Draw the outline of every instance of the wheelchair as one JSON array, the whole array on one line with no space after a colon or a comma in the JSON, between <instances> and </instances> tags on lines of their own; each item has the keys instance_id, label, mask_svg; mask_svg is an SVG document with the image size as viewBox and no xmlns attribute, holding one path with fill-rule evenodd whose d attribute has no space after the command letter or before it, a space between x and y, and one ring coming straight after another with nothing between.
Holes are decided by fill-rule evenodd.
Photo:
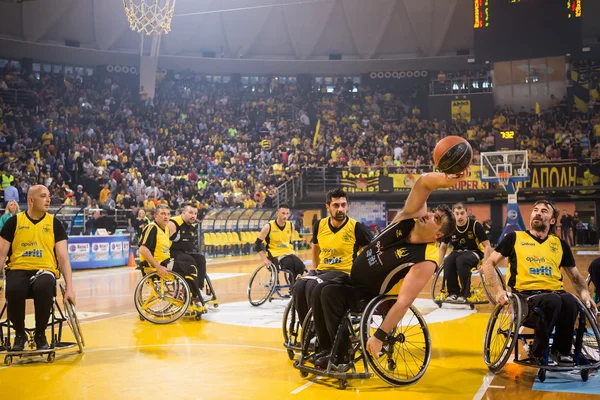
<instances>
[{"instance_id":1,"label":"wheelchair","mask_svg":"<svg viewBox=\"0 0 600 400\"><path fill-rule=\"evenodd\" d=\"M205 278L206 282L206 294L213 296L212 300L206 303L200 299L202 305L198 306L191 302L192 295L189 286L184 278L178 273L171 271L164 277L160 277L154 268L140 266L136 268L141 271L143 278L137 285L134 294L134 302L141 321L148 321L155 324L168 324L176 321L185 315L192 317L197 321L202 320L202 315L208 312L207 306L211 305L216 309L219 304L210 279L207 274Z\"/></svg>"},{"instance_id":2,"label":"wheelchair","mask_svg":"<svg viewBox=\"0 0 600 400\"><path fill-rule=\"evenodd\" d=\"M290 360L295 360L295 353L300 352L302 348L301 344L302 326L303 321L301 321L295 307L293 299L291 298L284 311L282 326L283 335L284 341L283 346L287 349L287 353ZM310 316L313 313L309 310Z\"/></svg>"},{"instance_id":3,"label":"wheelchair","mask_svg":"<svg viewBox=\"0 0 600 400\"><path fill-rule=\"evenodd\" d=\"M48 363L53 363L55 359L57 351L61 351L77 347L77 353L82 354L85 346L85 343L79 321L77 317L73 303L69 300L64 299L65 291L63 284L59 285L63 299L64 313L60 306L56 294L56 284L54 290L53 303L51 313L51 319L47 326L51 331L51 339L49 343L49 348L44 350L33 350L35 347L34 337L35 333L35 328L24 328L28 338L27 345L30 349L26 349L22 351L11 351L11 331L13 326L8 319L0 321L0 353L6 352L4 359L4 365L9 367L12 363L14 358L20 358L45 357ZM63 326L64 321L68 324L74 336L75 342L66 342L62 340ZM7 312L8 302L5 303L0 313L0 320Z\"/></svg>"},{"instance_id":4,"label":"wheelchair","mask_svg":"<svg viewBox=\"0 0 600 400\"><path fill-rule=\"evenodd\" d=\"M258 307L268 301L270 302L274 299L289 299L291 296L291 283L293 280L292 272L272 263L268 265L262 264L255 270L250 279L247 290L247 296L251 305ZM279 276L283 273L283 277Z\"/></svg>"},{"instance_id":5,"label":"wheelchair","mask_svg":"<svg viewBox=\"0 0 600 400\"><path fill-rule=\"evenodd\" d=\"M488 283L484 275L476 268L471 268L471 281L470 296L466 299L467 303L461 303L446 301L448 294L446 286L446 280L444 274L444 263L436 269L430 289L430 298L440 309L444 303L451 304L469 305L471 310L474 310L475 305L491 303L496 306L496 296L491 291L492 289ZM505 291L506 287L502 274L498 268L494 267L496 274L502 285ZM473 281L478 274L480 279Z\"/></svg>"},{"instance_id":6,"label":"wheelchair","mask_svg":"<svg viewBox=\"0 0 600 400\"><path fill-rule=\"evenodd\" d=\"M546 378L547 371L579 371L582 381L588 381L590 370L597 370L600 366L600 353L599 349L600 335L596 319L578 298L576 298L579 310L573 335L572 355L574 366L553 365L549 363L549 348L545 353L543 363L539 363L531 356L530 351L535 333L525 333L525 328L534 329L536 318L540 317L537 309L528 312L526 302L518 296L512 295L505 305L498 304L492 313L486 329L484 340L484 361L490 370L495 373L501 370L514 352L514 362L521 365L538 368L537 378L543 383ZM522 353L527 354L527 358L519 358ZM553 334L550 334L550 347L553 340Z\"/></svg>"},{"instance_id":7,"label":"wheelchair","mask_svg":"<svg viewBox=\"0 0 600 400\"><path fill-rule=\"evenodd\" d=\"M367 341L380 326L389 311L396 301L397 296L387 295L380 295L369 302L362 312L348 311L341 323L334 341L332 354L335 354L340 345L342 333L346 327L350 335L349 364L334 365L330 359L325 370L315 368L308 365L320 350L312 316L312 309L307 315L301 329L301 348L299 358L293 365L300 371L301 377L305 378L310 374L338 380L339 389L347 389L349 379L368 379L375 374L385 382L393 386L404 386L416 383L426 372L431 356L431 339L426 322L416 307L411 305L404 317L390 333L388 339L384 342L380 357L375 357L365 351Z\"/></svg>"}]
</instances>

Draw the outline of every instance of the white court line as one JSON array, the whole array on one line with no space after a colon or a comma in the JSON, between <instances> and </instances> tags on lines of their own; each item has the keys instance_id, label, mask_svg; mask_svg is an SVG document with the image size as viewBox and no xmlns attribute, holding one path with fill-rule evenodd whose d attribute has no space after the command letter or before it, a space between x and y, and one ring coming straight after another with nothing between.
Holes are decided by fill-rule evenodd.
<instances>
[{"instance_id":1,"label":"white court line","mask_svg":"<svg viewBox=\"0 0 600 400\"><path fill-rule=\"evenodd\" d=\"M495 376L496 375L492 372L490 371L484 376L482 384L476 393L473 398L473 400L481 400L490 386Z\"/></svg>"},{"instance_id":2,"label":"white court line","mask_svg":"<svg viewBox=\"0 0 600 400\"><path fill-rule=\"evenodd\" d=\"M313 384L318 380L322 378L321 376L314 378L305 384L299 387L290 393L291 394L297 394L299 393Z\"/></svg>"},{"instance_id":3,"label":"white court line","mask_svg":"<svg viewBox=\"0 0 600 400\"><path fill-rule=\"evenodd\" d=\"M499 386L491 385L487 388L494 389L505 389L505 386Z\"/></svg>"},{"instance_id":4,"label":"white court line","mask_svg":"<svg viewBox=\"0 0 600 400\"><path fill-rule=\"evenodd\" d=\"M127 350L143 348L166 347L170 348L177 347L233 347L253 349L266 350L280 352L287 352L287 350L277 348L273 348L262 346L257 346L238 344L230 344L226 343L222 344L216 343L198 343L194 344L182 343L177 344L156 344L142 345L122 346L102 348L98 349L86 350L85 353L92 353L110 351L123 350Z\"/></svg>"}]
</instances>

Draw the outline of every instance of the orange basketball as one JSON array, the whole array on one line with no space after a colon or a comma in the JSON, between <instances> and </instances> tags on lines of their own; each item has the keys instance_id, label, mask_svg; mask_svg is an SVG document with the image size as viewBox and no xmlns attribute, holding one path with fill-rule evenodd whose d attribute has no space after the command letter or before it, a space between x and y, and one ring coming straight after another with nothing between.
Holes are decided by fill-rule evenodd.
<instances>
[{"instance_id":1,"label":"orange basketball","mask_svg":"<svg viewBox=\"0 0 600 400\"><path fill-rule=\"evenodd\" d=\"M472 149L469 143L464 138L457 136L447 136L436 144L433 155L434 162L440 171L449 174L456 174L462 172L471 164L473 155Z\"/></svg>"}]
</instances>

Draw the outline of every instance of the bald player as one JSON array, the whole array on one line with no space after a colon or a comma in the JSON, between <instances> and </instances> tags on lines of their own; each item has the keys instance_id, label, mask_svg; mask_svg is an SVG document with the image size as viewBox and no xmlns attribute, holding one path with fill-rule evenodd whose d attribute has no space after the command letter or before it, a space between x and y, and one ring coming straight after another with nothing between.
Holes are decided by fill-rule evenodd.
<instances>
[{"instance_id":1,"label":"bald player","mask_svg":"<svg viewBox=\"0 0 600 400\"><path fill-rule=\"evenodd\" d=\"M50 194L47 188L41 184L30 187L27 195L28 211L19 213L7 220L0 234L0 273L6 259L6 297L8 304L8 315L16 334L11 351L23 351L27 340L25 329L25 302L29 293L34 298L36 324L34 340L37 350L45 350L49 348L45 333L50 316L57 278L62 274L66 284L65 299L70 299L75 305L75 295L72 283L72 272L67 249L67 234L61 222L49 214Z\"/></svg>"}]
</instances>

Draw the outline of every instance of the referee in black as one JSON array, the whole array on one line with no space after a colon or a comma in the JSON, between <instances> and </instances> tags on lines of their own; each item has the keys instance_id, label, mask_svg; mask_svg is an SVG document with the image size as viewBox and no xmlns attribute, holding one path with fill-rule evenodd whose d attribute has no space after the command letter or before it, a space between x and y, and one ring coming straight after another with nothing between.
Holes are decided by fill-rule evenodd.
<instances>
[{"instance_id":1,"label":"referee in black","mask_svg":"<svg viewBox=\"0 0 600 400\"><path fill-rule=\"evenodd\" d=\"M38 350L45 350L49 348L45 333L50 316L56 285L56 279L63 275L66 285L65 299L70 299L75 305L75 295L72 284L72 272L67 249L67 234L61 222L47 213L50 203L50 193L44 185L35 185L30 188L27 195L28 211L19 213L7 220L0 234L0 273L6 259L6 294L8 317L14 328L16 335L11 351L23 351L27 340L25 329L25 301L30 295L34 300L36 326L34 340Z\"/></svg>"}]
</instances>

